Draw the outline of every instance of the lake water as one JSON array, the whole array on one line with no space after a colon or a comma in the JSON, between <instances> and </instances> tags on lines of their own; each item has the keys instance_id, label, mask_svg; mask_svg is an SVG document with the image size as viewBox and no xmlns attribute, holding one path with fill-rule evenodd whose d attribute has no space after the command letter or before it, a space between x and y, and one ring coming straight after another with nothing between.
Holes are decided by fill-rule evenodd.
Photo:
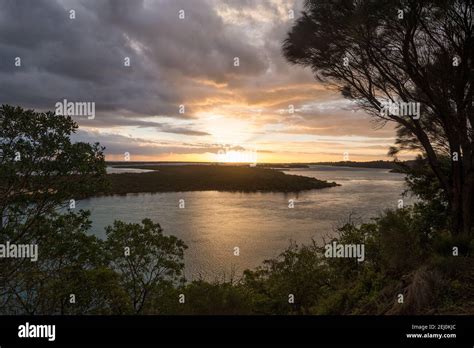
<instances>
[{"instance_id":1,"label":"lake water","mask_svg":"<svg viewBox=\"0 0 474 348\"><path fill-rule=\"evenodd\" d=\"M341 168L321 166L313 166L307 169L293 169L284 173L307 176L339 183L338 187L306 191L298 194L278 193L237 193L209 191L173 193L134 194L92 198L79 202L76 207L91 210L92 232L101 238L105 236L104 227L113 223L115 218L128 222L139 222L145 217L161 224L165 233L174 235L184 240L189 247L185 253L186 277L191 280L200 277L210 280L229 276L233 271L238 277L244 269L257 267L263 260L275 257L286 248L291 240L300 243L310 243L312 239L322 243L322 238L333 234L335 229L348 220L350 215L366 221L378 215L386 208L396 208L401 195L405 188L403 175L382 169ZM179 209L179 199L185 199L185 209ZM240 256L234 256L234 247L240 247ZM294 208L288 208L290 198L294 200ZM412 199L405 197L404 204L412 204Z\"/></svg>"}]
</instances>

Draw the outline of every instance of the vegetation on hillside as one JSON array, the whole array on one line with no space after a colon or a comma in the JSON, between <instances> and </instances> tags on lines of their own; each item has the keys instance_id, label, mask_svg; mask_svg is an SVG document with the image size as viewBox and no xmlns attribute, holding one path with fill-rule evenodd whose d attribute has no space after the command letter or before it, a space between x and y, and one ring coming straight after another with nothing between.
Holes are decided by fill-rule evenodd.
<instances>
[{"instance_id":1,"label":"vegetation on hillside","mask_svg":"<svg viewBox=\"0 0 474 348\"><path fill-rule=\"evenodd\" d=\"M363 162L351 161L326 162L318 162L313 164L320 165L324 165L341 167L362 168L388 169L389 169L393 172L402 172L402 168L406 167L411 165L413 161L406 161L402 162L398 161L390 161L378 160L376 161L367 161Z\"/></svg>"},{"instance_id":2,"label":"vegetation on hillside","mask_svg":"<svg viewBox=\"0 0 474 348\"><path fill-rule=\"evenodd\" d=\"M337 186L335 182L329 182L307 177L295 175L289 175L275 170L255 167L232 165L221 166L217 165L174 165L158 166L134 166L134 168L155 170L153 172L109 174L108 179L110 183L109 189L101 194L122 194L144 192L168 192L191 191L205 191L209 190L226 191L257 192L255 191L295 192L312 189L318 189Z\"/></svg>"}]
</instances>

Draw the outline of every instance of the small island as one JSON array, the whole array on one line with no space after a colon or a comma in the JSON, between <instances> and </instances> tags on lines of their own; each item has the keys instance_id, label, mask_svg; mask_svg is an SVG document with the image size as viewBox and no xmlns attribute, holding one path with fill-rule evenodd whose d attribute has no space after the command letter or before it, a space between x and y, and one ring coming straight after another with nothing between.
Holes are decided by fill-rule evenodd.
<instances>
[{"instance_id":1,"label":"small island","mask_svg":"<svg viewBox=\"0 0 474 348\"><path fill-rule=\"evenodd\" d=\"M205 191L214 190L218 191L259 192L296 192L306 190L327 188L337 186L336 182L329 182L307 177L295 175L289 175L279 171L265 168L236 165L135 165L131 166L119 166L129 168L153 170L149 172L139 173L107 174L110 183L109 188L99 195L125 194L130 193L161 192Z\"/></svg>"}]
</instances>

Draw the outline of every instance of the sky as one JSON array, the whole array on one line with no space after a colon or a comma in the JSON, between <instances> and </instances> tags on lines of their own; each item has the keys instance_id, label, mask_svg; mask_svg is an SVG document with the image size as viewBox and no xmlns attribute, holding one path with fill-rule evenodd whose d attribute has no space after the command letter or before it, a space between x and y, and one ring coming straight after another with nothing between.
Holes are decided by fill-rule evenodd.
<instances>
[{"instance_id":1,"label":"sky","mask_svg":"<svg viewBox=\"0 0 474 348\"><path fill-rule=\"evenodd\" d=\"M390 123L380 128L350 101L343 98L338 91L315 80L309 69L289 64L282 55L281 47L288 31L303 9L303 0L294 0L0 0L0 102L45 111L54 111L57 101L95 102L95 117L73 116L79 126L74 141L100 142L105 148L106 160L159 161L216 161L233 162L252 157L259 162L308 162L349 160L362 161L387 159L388 147L394 143L395 131Z\"/></svg>"}]
</instances>

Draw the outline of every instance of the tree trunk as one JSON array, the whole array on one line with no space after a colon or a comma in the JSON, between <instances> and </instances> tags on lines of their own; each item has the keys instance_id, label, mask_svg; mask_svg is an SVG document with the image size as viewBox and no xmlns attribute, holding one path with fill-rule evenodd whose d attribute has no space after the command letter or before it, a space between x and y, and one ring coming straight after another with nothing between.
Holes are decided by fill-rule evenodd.
<instances>
[{"instance_id":1,"label":"tree trunk","mask_svg":"<svg viewBox=\"0 0 474 348\"><path fill-rule=\"evenodd\" d=\"M466 237L471 235L472 231L472 222L473 204L474 182L473 173L469 172L466 176L462 190L462 215L463 213L462 221L463 223L462 228L462 232Z\"/></svg>"},{"instance_id":2,"label":"tree trunk","mask_svg":"<svg viewBox=\"0 0 474 348\"><path fill-rule=\"evenodd\" d=\"M473 202L474 184L471 172L466 178L461 175L456 177L453 172L453 187L450 195L451 219L451 228L453 234L458 235L471 236L472 224Z\"/></svg>"},{"instance_id":3,"label":"tree trunk","mask_svg":"<svg viewBox=\"0 0 474 348\"><path fill-rule=\"evenodd\" d=\"M450 198L451 221L450 220L451 226L451 231L454 235L458 235L461 233L463 224L462 202L462 198L461 191L457 188L453 188L451 193Z\"/></svg>"}]
</instances>

